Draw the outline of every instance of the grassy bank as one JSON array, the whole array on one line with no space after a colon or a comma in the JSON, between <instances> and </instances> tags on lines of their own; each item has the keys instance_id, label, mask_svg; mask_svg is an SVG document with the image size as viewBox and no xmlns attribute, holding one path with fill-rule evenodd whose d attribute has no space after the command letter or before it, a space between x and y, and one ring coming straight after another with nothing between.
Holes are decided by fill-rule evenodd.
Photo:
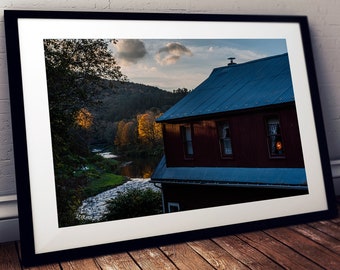
<instances>
[{"instance_id":1,"label":"grassy bank","mask_svg":"<svg viewBox=\"0 0 340 270\"><path fill-rule=\"evenodd\" d=\"M90 181L84 189L84 196L85 198L89 197L94 196L100 193L113 188L122 184L125 182L125 177L123 176L110 173L102 173L98 179L94 179Z\"/></svg>"}]
</instances>

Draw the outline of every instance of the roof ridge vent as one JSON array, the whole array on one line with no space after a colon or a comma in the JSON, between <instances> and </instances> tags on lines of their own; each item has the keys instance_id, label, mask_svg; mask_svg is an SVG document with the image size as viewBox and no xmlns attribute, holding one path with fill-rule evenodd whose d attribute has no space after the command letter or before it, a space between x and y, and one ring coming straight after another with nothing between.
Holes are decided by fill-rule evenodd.
<instances>
[{"instance_id":1,"label":"roof ridge vent","mask_svg":"<svg viewBox=\"0 0 340 270\"><path fill-rule=\"evenodd\" d=\"M234 65L238 63L236 63L232 60L235 60L235 57L230 57L226 59L230 60L230 63L229 61L228 66Z\"/></svg>"}]
</instances>

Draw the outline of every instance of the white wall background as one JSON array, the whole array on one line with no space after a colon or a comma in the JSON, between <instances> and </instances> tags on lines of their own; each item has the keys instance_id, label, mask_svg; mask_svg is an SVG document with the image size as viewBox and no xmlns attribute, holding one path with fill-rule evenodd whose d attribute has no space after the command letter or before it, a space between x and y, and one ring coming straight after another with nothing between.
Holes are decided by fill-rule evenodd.
<instances>
[{"instance_id":1,"label":"white wall background","mask_svg":"<svg viewBox=\"0 0 340 270\"><path fill-rule=\"evenodd\" d=\"M86 11L133 12L158 12L181 13L212 13L235 14L259 14L282 15L304 15L308 16L320 93L329 151L332 166L333 178L337 195L340 195L340 93L339 89L340 85L340 1L334 0L234 0L110 0L0 0L0 7L0 242L15 240L19 238L18 231L18 224L16 204L16 191L11 132L11 121L10 112L4 27L3 10L8 9L43 10Z\"/></svg>"}]
</instances>

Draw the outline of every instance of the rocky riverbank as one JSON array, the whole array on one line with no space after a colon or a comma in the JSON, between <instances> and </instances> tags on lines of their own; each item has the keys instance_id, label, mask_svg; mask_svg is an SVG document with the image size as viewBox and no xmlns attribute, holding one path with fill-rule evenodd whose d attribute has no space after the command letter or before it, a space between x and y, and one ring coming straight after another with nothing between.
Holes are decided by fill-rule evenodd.
<instances>
[{"instance_id":1,"label":"rocky riverbank","mask_svg":"<svg viewBox=\"0 0 340 270\"><path fill-rule=\"evenodd\" d=\"M85 220L94 222L99 221L107 211L107 201L115 198L118 194L123 193L130 189L138 189L142 190L145 189L150 188L155 191L159 191L161 190L153 185L155 184L150 183L150 179L137 178L133 178L125 183L115 188L108 190L97 195L86 199L83 201L77 212L77 218L81 220Z\"/></svg>"}]
</instances>

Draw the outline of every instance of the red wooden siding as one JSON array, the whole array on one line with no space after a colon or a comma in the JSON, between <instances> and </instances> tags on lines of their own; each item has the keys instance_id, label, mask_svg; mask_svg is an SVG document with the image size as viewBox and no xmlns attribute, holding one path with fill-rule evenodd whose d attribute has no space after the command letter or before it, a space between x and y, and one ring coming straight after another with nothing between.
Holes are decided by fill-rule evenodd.
<instances>
[{"instance_id":1,"label":"red wooden siding","mask_svg":"<svg viewBox=\"0 0 340 270\"><path fill-rule=\"evenodd\" d=\"M271 107L267 109L247 112L220 115L213 119L198 119L190 122L174 123L166 123L163 127L165 147L165 151L168 167L181 166L246 167L304 167L301 143L294 103L288 106L284 107ZM281 132L283 140L283 145L285 153L284 157L270 157L267 140L266 121L270 116L275 116L279 118L281 127ZM229 124L233 152L231 156L224 157L221 155L219 141L217 122L226 120ZM192 136L194 153L193 157L189 159L185 158L182 139L180 133L180 125L192 124Z\"/></svg>"}]
</instances>

